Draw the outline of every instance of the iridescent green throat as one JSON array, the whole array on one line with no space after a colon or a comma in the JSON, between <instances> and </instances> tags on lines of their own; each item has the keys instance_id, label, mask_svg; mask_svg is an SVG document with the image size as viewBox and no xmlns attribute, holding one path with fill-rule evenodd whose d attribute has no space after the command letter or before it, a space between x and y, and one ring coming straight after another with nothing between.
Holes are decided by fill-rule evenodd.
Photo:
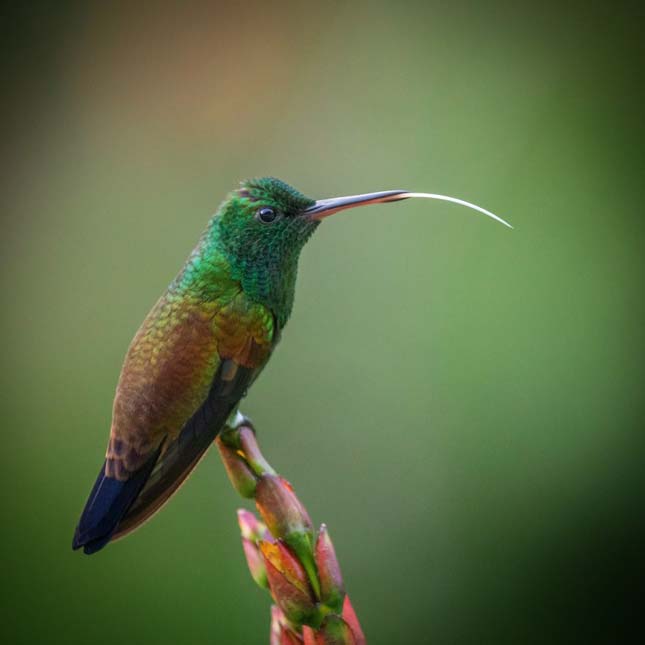
<instances>
[{"instance_id":1,"label":"iridescent green throat","mask_svg":"<svg viewBox=\"0 0 645 645\"><path fill-rule=\"evenodd\" d=\"M231 266L232 277L241 282L243 290L251 299L264 305L272 310L281 328L286 324L293 307L299 257L303 247L317 226L317 222L307 222L296 216L285 218L285 223L279 231L276 227L261 225L251 234L241 226L237 225L237 218L227 219L225 212L221 217L214 220L214 228L218 230L223 250ZM226 204L227 208L235 208L235 202Z\"/></svg>"},{"instance_id":2,"label":"iridescent green throat","mask_svg":"<svg viewBox=\"0 0 645 645\"><path fill-rule=\"evenodd\" d=\"M299 212L285 213L282 221L275 225L260 224L254 218L256 200L245 192L241 195L235 193L223 204L213 218L174 284L183 294L206 300L216 300L233 294L241 287L250 300L264 305L273 312L280 328L284 326L290 316L293 306L299 256L304 245L319 223L303 218ZM286 209L284 204L277 204L276 208ZM314 201L303 197L307 205Z\"/></svg>"}]
</instances>

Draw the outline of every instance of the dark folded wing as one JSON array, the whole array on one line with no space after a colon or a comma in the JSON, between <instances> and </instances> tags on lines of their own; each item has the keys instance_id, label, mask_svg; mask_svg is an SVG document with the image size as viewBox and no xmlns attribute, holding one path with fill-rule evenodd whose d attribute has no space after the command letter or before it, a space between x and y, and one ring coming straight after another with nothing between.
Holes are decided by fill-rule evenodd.
<instances>
[{"instance_id":1,"label":"dark folded wing","mask_svg":"<svg viewBox=\"0 0 645 645\"><path fill-rule=\"evenodd\" d=\"M240 366L230 359L222 361L216 373L207 398L187 422L176 439L163 448L162 452L140 492L116 527L111 539L117 539L131 532L152 516L178 489L203 456L249 387L259 370Z\"/></svg>"}]
</instances>

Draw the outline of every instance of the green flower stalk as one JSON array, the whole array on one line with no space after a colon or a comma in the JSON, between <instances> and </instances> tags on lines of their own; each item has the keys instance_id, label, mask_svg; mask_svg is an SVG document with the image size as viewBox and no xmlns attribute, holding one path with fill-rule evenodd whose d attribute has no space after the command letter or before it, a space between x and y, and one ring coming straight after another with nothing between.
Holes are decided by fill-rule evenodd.
<instances>
[{"instance_id":1,"label":"green flower stalk","mask_svg":"<svg viewBox=\"0 0 645 645\"><path fill-rule=\"evenodd\" d=\"M341 572L329 534L324 524L315 532L309 515L287 480L277 475L260 451L253 428L248 419L238 415L234 426L227 429L218 436L216 442L232 485L244 498L254 498L262 521L248 510L237 510L244 552L251 575L260 587L268 589L275 603L271 609L270 645L365 645L366 641L355 613L344 588Z\"/></svg>"}]
</instances>

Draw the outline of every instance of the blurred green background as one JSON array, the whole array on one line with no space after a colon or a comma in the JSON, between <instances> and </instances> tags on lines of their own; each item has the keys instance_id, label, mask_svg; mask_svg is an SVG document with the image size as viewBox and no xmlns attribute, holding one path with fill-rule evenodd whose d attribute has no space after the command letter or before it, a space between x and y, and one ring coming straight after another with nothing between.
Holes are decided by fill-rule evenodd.
<instances>
[{"instance_id":1,"label":"blurred green background","mask_svg":"<svg viewBox=\"0 0 645 645\"><path fill-rule=\"evenodd\" d=\"M642 10L624 3L521 4L499 1L492 3L88 3L32 3L4 9L3 164L1 259L3 364L1 387L3 526L2 627L4 643L267 643L269 601L248 576L234 516L239 501L213 452L168 507L136 534L89 559L70 550L73 529L98 469L107 439L114 388L126 347L141 320L180 266L221 199L244 177L272 174L316 198L399 187L454 195L479 203L513 222L514 232L457 205L420 201L353 211L324 223L302 255L295 310L279 349L242 408L256 421L267 458L293 482L316 522L328 522L353 602L371 644L616 642L629 617L643 545L643 272L645 241L643 170Z\"/></svg>"}]
</instances>

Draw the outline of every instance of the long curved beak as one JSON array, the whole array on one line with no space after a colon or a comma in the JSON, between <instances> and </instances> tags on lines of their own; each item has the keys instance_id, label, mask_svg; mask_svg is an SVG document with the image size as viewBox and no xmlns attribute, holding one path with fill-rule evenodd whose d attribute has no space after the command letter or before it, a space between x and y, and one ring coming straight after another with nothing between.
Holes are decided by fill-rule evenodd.
<instances>
[{"instance_id":1,"label":"long curved beak","mask_svg":"<svg viewBox=\"0 0 645 645\"><path fill-rule=\"evenodd\" d=\"M482 213L509 227L513 228L509 223L496 215L476 205L457 198L437 194L408 192L404 190L390 190L385 191L326 199L316 201L314 205L305 210L303 215L314 220L321 220L340 211L360 206L397 201L413 198L425 198L451 202L462 205Z\"/></svg>"}]
</instances>

